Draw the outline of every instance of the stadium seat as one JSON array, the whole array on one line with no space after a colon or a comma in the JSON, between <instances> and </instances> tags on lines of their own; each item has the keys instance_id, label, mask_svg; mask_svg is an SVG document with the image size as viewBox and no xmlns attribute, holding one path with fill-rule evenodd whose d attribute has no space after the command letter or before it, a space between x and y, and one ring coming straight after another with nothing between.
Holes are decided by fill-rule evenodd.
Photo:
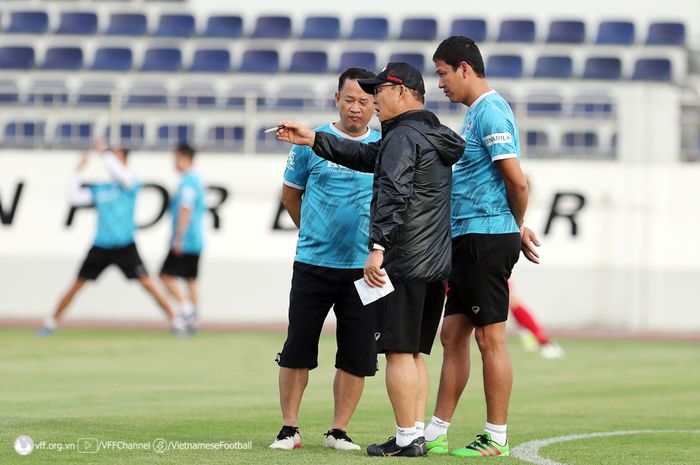
<instances>
[{"instance_id":1,"label":"stadium seat","mask_svg":"<svg viewBox=\"0 0 700 465\"><path fill-rule=\"evenodd\" d=\"M283 142L278 140L273 134L265 134L265 127L263 127L258 129L256 144L256 150L260 152L276 152L276 153L289 151L289 144Z\"/></svg>"},{"instance_id":2,"label":"stadium seat","mask_svg":"<svg viewBox=\"0 0 700 465\"><path fill-rule=\"evenodd\" d=\"M139 107L162 107L167 106L168 100L167 91L165 87L159 84L138 84L128 90L128 96L126 100L126 106Z\"/></svg>"},{"instance_id":3,"label":"stadium seat","mask_svg":"<svg viewBox=\"0 0 700 465\"><path fill-rule=\"evenodd\" d=\"M193 36L195 32L195 21L193 16L188 14L164 14L161 17L157 28L153 35L157 37L171 37L188 38Z\"/></svg>"},{"instance_id":4,"label":"stadium seat","mask_svg":"<svg viewBox=\"0 0 700 465\"><path fill-rule=\"evenodd\" d=\"M32 105L41 106L54 106L65 105L68 101L68 89L64 81L37 81L31 84L28 94L27 103Z\"/></svg>"},{"instance_id":5,"label":"stadium seat","mask_svg":"<svg viewBox=\"0 0 700 465\"><path fill-rule=\"evenodd\" d=\"M295 86L281 88L276 96L275 106L279 108L292 109L298 109L311 108L317 106L315 93L311 88Z\"/></svg>"},{"instance_id":6,"label":"stadium seat","mask_svg":"<svg viewBox=\"0 0 700 465\"><path fill-rule=\"evenodd\" d=\"M323 16L312 16L305 19L304 27L301 35L301 39L332 40L338 39L340 34L340 21L338 17Z\"/></svg>"},{"instance_id":7,"label":"stadium seat","mask_svg":"<svg viewBox=\"0 0 700 465\"><path fill-rule=\"evenodd\" d=\"M15 121L7 124L4 131L4 145L18 147L26 147L38 145L43 142L44 136L45 125L43 122Z\"/></svg>"},{"instance_id":8,"label":"stadium seat","mask_svg":"<svg viewBox=\"0 0 700 465\"><path fill-rule=\"evenodd\" d=\"M65 122L63 123L59 123L56 127L55 136L53 141L55 146L56 145L67 148L88 148L92 143L92 124L88 122Z\"/></svg>"},{"instance_id":9,"label":"stadium seat","mask_svg":"<svg viewBox=\"0 0 700 465\"><path fill-rule=\"evenodd\" d=\"M544 154L550 152L549 139L549 135L544 131L535 130L531 131L526 131L526 142L527 154L530 155Z\"/></svg>"},{"instance_id":10,"label":"stadium seat","mask_svg":"<svg viewBox=\"0 0 700 465\"><path fill-rule=\"evenodd\" d=\"M97 49L91 68L92 70L103 71L128 71L132 69L133 63L133 59L131 50L127 48L109 48L101 48Z\"/></svg>"},{"instance_id":11,"label":"stadium seat","mask_svg":"<svg viewBox=\"0 0 700 465\"><path fill-rule=\"evenodd\" d=\"M113 91L114 91L114 85L110 83L100 82L86 82L80 87L78 95L77 102L79 105L90 106L106 106L110 105Z\"/></svg>"},{"instance_id":12,"label":"stadium seat","mask_svg":"<svg viewBox=\"0 0 700 465\"><path fill-rule=\"evenodd\" d=\"M230 71L231 65L231 60L230 51L223 49L200 49L195 51L192 64L188 71L195 72L226 72Z\"/></svg>"},{"instance_id":13,"label":"stadium seat","mask_svg":"<svg viewBox=\"0 0 700 465\"><path fill-rule=\"evenodd\" d=\"M576 117L595 118L604 118L611 117L614 113L614 108L613 101L609 95L605 94L582 94L574 97L572 114Z\"/></svg>"},{"instance_id":14,"label":"stadium seat","mask_svg":"<svg viewBox=\"0 0 700 465\"><path fill-rule=\"evenodd\" d=\"M582 21L574 20L555 20L550 23L549 30L546 42L551 43L583 43L585 39L585 26Z\"/></svg>"},{"instance_id":15,"label":"stadium seat","mask_svg":"<svg viewBox=\"0 0 700 465\"><path fill-rule=\"evenodd\" d=\"M453 103L445 96L443 92L437 89L428 90L425 97L425 108L431 111L439 113L445 112L446 113L464 113L464 106L460 103Z\"/></svg>"},{"instance_id":16,"label":"stadium seat","mask_svg":"<svg viewBox=\"0 0 700 465\"><path fill-rule=\"evenodd\" d=\"M83 54L82 49L75 47L56 47L47 49L44 62L41 68L47 70L80 70L83 66Z\"/></svg>"},{"instance_id":17,"label":"stadium seat","mask_svg":"<svg viewBox=\"0 0 700 465\"><path fill-rule=\"evenodd\" d=\"M246 50L243 55L241 65L239 69L240 72L259 73L275 73L279 71L279 56L277 50Z\"/></svg>"},{"instance_id":18,"label":"stadium seat","mask_svg":"<svg viewBox=\"0 0 700 465\"><path fill-rule=\"evenodd\" d=\"M178 144L185 143L194 139L195 133L193 124L163 124L158 126L157 131L156 146L160 148L171 148Z\"/></svg>"},{"instance_id":19,"label":"stadium seat","mask_svg":"<svg viewBox=\"0 0 700 465\"><path fill-rule=\"evenodd\" d=\"M113 13L110 18L110 23L106 32L105 33L106 35L129 36L144 36L147 32L147 19L145 15L133 13Z\"/></svg>"},{"instance_id":20,"label":"stadium seat","mask_svg":"<svg viewBox=\"0 0 700 465\"><path fill-rule=\"evenodd\" d=\"M210 38L229 38L233 39L240 38L243 33L243 22L241 16L212 16L208 18L206 27L201 37Z\"/></svg>"},{"instance_id":21,"label":"stadium seat","mask_svg":"<svg viewBox=\"0 0 700 465\"><path fill-rule=\"evenodd\" d=\"M598 33L596 40L596 44L605 45L629 45L634 43L635 39L635 24L629 21L602 21L599 26Z\"/></svg>"},{"instance_id":22,"label":"stadium seat","mask_svg":"<svg viewBox=\"0 0 700 465\"><path fill-rule=\"evenodd\" d=\"M20 94L19 89L17 85L14 81L0 81L0 105L9 105L18 104L20 101Z\"/></svg>"},{"instance_id":23,"label":"stadium seat","mask_svg":"<svg viewBox=\"0 0 700 465\"><path fill-rule=\"evenodd\" d=\"M120 138L119 145L125 148L132 149L140 148L144 142L144 124L140 123L125 123L120 125ZM109 125L104 132L109 144L111 142L111 128Z\"/></svg>"},{"instance_id":24,"label":"stadium seat","mask_svg":"<svg viewBox=\"0 0 700 465\"><path fill-rule=\"evenodd\" d=\"M98 21L97 14L90 12L65 12L61 14L59 26L56 31L57 34L90 35L97 33Z\"/></svg>"},{"instance_id":25,"label":"stadium seat","mask_svg":"<svg viewBox=\"0 0 700 465\"><path fill-rule=\"evenodd\" d=\"M374 17L361 17L354 20L351 32L348 38L352 40L385 40L388 36L388 21L386 18Z\"/></svg>"},{"instance_id":26,"label":"stadium seat","mask_svg":"<svg viewBox=\"0 0 700 465\"><path fill-rule=\"evenodd\" d=\"M261 16L257 18L255 29L250 37L255 38L271 38L280 39L289 38L291 35L291 18L287 16Z\"/></svg>"},{"instance_id":27,"label":"stadium seat","mask_svg":"<svg viewBox=\"0 0 700 465\"><path fill-rule=\"evenodd\" d=\"M18 46L7 46L5 47L0 47L0 69L30 69L34 67L35 61L34 49L32 47Z\"/></svg>"},{"instance_id":28,"label":"stadium seat","mask_svg":"<svg viewBox=\"0 0 700 465\"><path fill-rule=\"evenodd\" d=\"M243 86L239 85L238 86L231 88L228 92L226 99L226 106L229 108L235 108L240 109L245 107L246 99L250 96L254 96L255 104L256 105L261 108L267 105L267 97L268 93L262 86L256 85Z\"/></svg>"},{"instance_id":29,"label":"stadium seat","mask_svg":"<svg viewBox=\"0 0 700 465\"><path fill-rule=\"evenodd\" d=\"M561 116L563 107L562 98L559 94L535 94L527 96L527 101L526 108L528 116L536 116L557 117Z\"/></svg>"},{"instance_id":30,"label":"stadium seat","mask_svg":"<svg viewBox=\"0 0 700 465\"><path fill-rule=\"evenodd\" d=\"M399 40L420 40L431 41L436 39L437 35L437 21L433 18L408 18L403 21L399 37Z\"/></svg>"},{"instance_id":31,"label":"stadium seat","mask_svg":"<svg viewBox=\"0 0 700 465\"><path fill-rule=\"evenodd\" d=\"M540 78L553 78L564 79L572 77L573 64L570 56L539 56L536 62L535 69L533 76Z\"/></svg>"},{"instance_id":32,"label":"stadium seat","mask_svg":"<svg viewBox=\"0 0 700 465\"><path fill-rule=\"evenodd\" d=\"M422 72L424 71L425 67L425 56L421 53L392 53L389 58L389 62L404 62L410 64Z\"/></svg>"},{"instance_id":33,"label":"stadium seat","mask_svg":"<svg viewBox=\"0 0 700 465\"><path fill-rule=\"evenodd\" d=\"M177 100L179 106L184 107L196 108L197 107L211 107L216 106L217 100L217 94L215 88L208 84L187 84L179 89Z\"/></svg>"},{"instance_id":34,"label":"stadium seat","mask_svg":"<svg viewBox=\"0 0 700 465\"><path fill-rule=\"evenodd\" d=\"M622 67L620 59L615 57L591 57L586 60L582 77L584 79L602 79L617 80L621 79Z\"/></svg>"},{"instance_id":35,"label":"stadium seat","mask_svg":"<svg viewBox=\"0 0 700 465\"><path fill-rule=\"evenodd\" d=\"M523 60L521 56L517 55L492 55L487 58L486 70L487 76L499 78L518 78L522 77L523 71Z\"/></svg>"},{"instance_id":36,"label":"stadium seat","mask_svg":"<svg viewBox=\"0 0 700 465\"><path fill-rule=\"evenodd\" d=\"M241 149L243 146L245 131L243 126L235 126L229 125L225 126L221 125L217 125L209 128L207 132L206 147L212 149Z\"/></svg>"},{"instance_id":37,"label":"stadium seat","mask_svg":"<svg viewBox=\"0 0 700 465\"><path fill-rule=\"evenodd\" d=\"M683 23L671 22L656 22L650 24L646 44L649 45L685 45L685 26Z\"/></svg>"},{"instance_id":38,"label":"stadium seat","mask_svg":"<svg viewBox=\"0 0 700 465\"><path fill-rule=\"evenodd\" d=\"M182 58L180 48L149 48L146 51L143 63L142 62L141 71L173 72L180 71L182 64Z\"/></svg>"},{"instance_id":39,"label":"stadium seat","mask_svg":"<svg viewBox=\"0 0 700 465\"><path fill-rule=\"evenodd\" d=\"M595 151L598 147L599 142L597 133L590 131L572 131L568 132L565 132L562 137L562 147L568 151L581 152L588 152Z\"/></svg>"},{"instance_id":40,"label":"stadium seat","mask_svg":"<svg viewBox=\"0 0 700 465\"><path fill-rule=\"evenodd\" d=\"M325 51L297 51L293 53L289 70L290 73L312 73L317 74L326 73L328 70L328 57Z\"/></svg>"},{"instance_id":41,"label":"stadium seat","mask_svg":"<svg viewBox=\"0 0 700 465\"><path fill-rule=\"evenodd\" d=\"M534 42L535 36L535 23L531 20L505 20L502 21L497 39L498 42Z\"/></svg>"},{"instance_id":42,"label":"stadium seat","mask_svg":"<svg viewBox=\"0 0 700 465\"><path fill-rule=\"evenodd\" d=\"M46 32L48 28L48 16L46 12L34 11L16 11L11 13L10 18L10 23L4 33L42 34Z\"/></svg>"},{"instance_id":43,"label":"stadium seat","mask_svg":"<svg viewBox=\"0 0 700 465\"><path fill-rule=\"evenodd\" d=\"M670 60L663 58L641 58L636 61L631 79L639 81L671 81L672 77L672 68Z\"/></svg>"},{"instance_id":44,"label":"stadium seat","mask_svg":"<svg viewBox=\"0 0 700 465\"><path fill-rule=\"evenodd\" d=\"M487 34L487 25L485 20L481 19L455 19L452 23L450 34L452 36L464 36L472 39L478 43L486 40Z\"/></svg>"},{"instance_id":45,"label":"stadium seat","mask_svg":"<svg viewBox=\"0 0 700 465\"><path fill-rule=\"evenodd\" d=\"M377 69L376 56L373 52L367 52L351 51L351 52L343 52L340 58L340 63L338 68L338 72L342 72L349 67L358 67L373 71Z\"/></svg>"}]
</instances>

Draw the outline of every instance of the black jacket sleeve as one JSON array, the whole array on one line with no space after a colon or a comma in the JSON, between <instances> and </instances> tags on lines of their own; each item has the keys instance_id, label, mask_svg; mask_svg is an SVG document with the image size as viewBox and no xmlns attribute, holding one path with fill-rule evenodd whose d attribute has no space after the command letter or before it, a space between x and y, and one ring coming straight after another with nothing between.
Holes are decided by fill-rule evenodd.
<instances>
[{"instance_id":1,"label":"black jacket sleeve","mask_svg":"<svg viewBox=\"0 0 700 465\"><path fill-rule=\"evenodd\" d=\"M379 170L379 180L376 198L376 208L372 221L370 233L370 242L379 244L389 250L395 243L398 229L405 221L405 211L408 205L408 201L412 194L416 163L420 148L413 140L409 131L395 131L388 136L383 147Z\"/></svg>"},{"instance_id":2,"label":"black jacket sleeve","mask_svg":"<svg viewBox=\"0 0 700 465\"><path fill-rule=\"evenodd\" d=\"M364 172L374 172L375 162L381 141L374 142L367 144L347 139L339 138L331 134L324 132L317 132L312 150L319 156L323 158L354 170Z\"/></svg>"}]
</instances>

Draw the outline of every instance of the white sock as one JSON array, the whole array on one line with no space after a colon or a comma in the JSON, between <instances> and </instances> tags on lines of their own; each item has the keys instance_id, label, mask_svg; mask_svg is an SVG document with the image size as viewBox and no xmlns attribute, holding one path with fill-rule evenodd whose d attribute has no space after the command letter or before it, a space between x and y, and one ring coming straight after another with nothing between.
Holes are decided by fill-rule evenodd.
<instances>
[{"instance_id":1,"label":"white sock","mask_svg":"<svg viewBox=\"0 0 700 465\"><path fill-rule=\"evenodd\" d=\"M417 435L415 426L408 428L402 428L397 425L396 432L396 443L398 447L404 447L409 445L412 441L418 437Z\"/></svg>"},{"instance_id":2,"label":"white sock","mask_svg":"<svg viewBox=\"0 0 700 465\"><path fill-rule=\"evenodd\" d=\"M421 421L416 421L415 423L416 433L418 437L422 436L424 435L425 423Z\"/></svg>"},{"instance_id":3,"label":"white sock","mask_svg":"<svg viewBox=\"0 0 700 465\"><path fill-rule=\"evenodd\" d=\"M46 328L53 330L56 328L57 322L52 316L45 318L44 324Z\"/></svg>"},{"instance_id":4,"label":"white sock","mask_svg":"<svg viewBox=\"0 0 700 465\"><path fill-rule=\"evenodd\" d=\"M507 442L507 425L497 425L486 422L485 426L484 431L490 434L492 440L501 446L505 446Z\"/></svg>"},{"instance_id":5,"label":"white sock","mask_svg":"<svg viewBox=\"0 0 700 465\"><path fill-rule=\"evenodd\" d=\"M447 434L450 423L446 421L442 420L435 416L432 416L431 420L428 425L425 429L424 434L426 441L432 441L436 440L438 436Z\"/></svg>"},{"instance_id":6,"label":"white sock","mask_svg":"<svg viewBox=\"0 0 700 465\"><path fill-rule=\"evenodd\" d=\"M188 316L192 314L195 310L194 304L189 300L186 299L181 303L180 308L180 314L183 316Z\"/></svg>"},{"instance_id":7,"label":"white sock","mask_svg":"<svg viewBox=\"0 0 700 465\"><path fill-rule=\"evenodd\" d=\"M173 329L178 330L182 330L185 328L185 324L183 320L180 316L175 316L171 322L172 326Z\"/></svg>"}]
</instances>

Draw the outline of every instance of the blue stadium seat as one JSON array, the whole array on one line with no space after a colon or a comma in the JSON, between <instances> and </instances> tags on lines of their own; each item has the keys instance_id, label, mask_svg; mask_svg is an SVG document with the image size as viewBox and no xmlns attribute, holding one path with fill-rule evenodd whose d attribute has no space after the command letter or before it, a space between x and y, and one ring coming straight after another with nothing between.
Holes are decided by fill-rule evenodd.
<instances>
[{"instance_id":1,"label":"blue stadium seat","mask_svg":"<svg viewBox=\"0 0 700 465\"><path fill-rule=\"evenodd\" d=\"M144 36L147 32L147 20L146 15L134 13L113 13L110 18L110 23L106 32L105 33L106 35L129 36Z\"/></svg>"},{"instance_id":2,"label":"blue stadium seat","mask_svg":"<svg viewBox=\"0 0 700 465\"><path fill-rule=\"evenodd\" d=\"M182 68L182 58L180 48L149 48L146 51L143 63L142 62L141 71L173 72L178 71Z\"/></svg>"},{"instance_id":3,"label":"blue stadium seat","mask_svg":"<svg viewBox=\"0 0 700 465\"><path fill-rule=\"evenodd\" d=\"M670 60L663 58L641 58L636 61L631 79L639 81L671 81L672 77L672 66Z\"/></svg>"},{"instance_id":4,"label":"blue stadium seat","mask_svg":"<svg viewBox=\"0 0 700 465\"><path fill-rule=\"evenodd\" d=\"M164 14L161 17L157 28L153 35L157 37L174 37L185 38L192 37L195 32L195 21L193 16L188 14Z\"/></svg>"},{"instance_id":5,"label":"blue stadium seat","mask_svg":"<svg viewBox=\"0 0 700 465\"><path fill-rule=\"evenodd\" d=\"M35 81L31 86L27 100L28 104L39 106L58 106L67 104L69 91L64 81Z\"/></svg>"},{"instance_id":6,"label":"blue stadium seat","mask_svg":"<svg viewBox=\"0 0 700 465\"><path fill-rule=\"evenodd\" d=\"M621 59L614 57L593 57L586 60L582 77L584 79L602 79L617 80L621 79L622 70Z\"/></svg>"},{"instance_id":7,"label":"blue stadium seat","mask_svg":"<svg viewBox=\"0 0 700 465\"><path fill-rule=\"evenodd\" d=\"M44 62L41 68L48 70L80 70L83 66L83 54L82 49L75 47L55 47L47 50Z\"/></svg>"},{"instance_id":8,"label":"blue stadium seat","mask_svg":"<svg viewBox=\"0 0 700 465\"><path fill-rule=\"evenodd\" d=\"M177 100L179 106L192 108L201 107L214 107L217 103L217 94L215 88L208 84L187 84L179 89Z\"/></svg>"},{"instance_id":9,"label":"blue stadium seat","mask_svg":"<svg viewBox=\"0 0 700 465\"><path fill-rule=\"evenodd\" d=\"M56 31L57 34L91 35L95 34L97 32L98 22L97 14L90 12L63 12L61 16L59 27Z\"/></svg>"},{"instance_id":10,"label":"blue stadium seat","mask_svg":"<svg viewBox=\"0 0 700 465\"><path fill-rule=\"evenodd\" d=\"M426 94L425 99L425 109L438 113L464 113L464 106L460 103L451 103L442 92L438 93L433 91Z\"/></svg>"},{"instance_id":11,"label":"blue stadium seat","mask_svg":"<svg viewBox=\"0 0 700 465\"><path fill-rule=\"evenodd\" d=\"M548 35L546 41L549 43L583 43L585 39L585 26L582 21L574 20L555 20L550 23Z\"/></svg>"},{"instance_id":12,"label":"blue stadium seat","mask_svg":"<svg viewBox=\"0 0 700 465\"><path fill-rule=\"evenodd\" d=\"M635 24L629 21L602 21L599 26L598 33L596 40L596 44L605 45L609 44L614 45L629 45L634 43L635 39Z\"/></svg>"},{"instance_id":13,"label":"blue stadium seat","mask_svg":"<svg viewBox=\"0 0 700 465\"><path fill-rule=\"evenodd\" d=\"M34 50L32 47L18 46L7 46L5 47L0 47L0 69L30 69L34 67L35 59Z\"/></svg>"},{"instance_id":14,"label":"blue stadium seat","mask_svg":"<svg viewBox=\"0 0 700 465\"><path fill-rule=\"evenodd\" d=\"M79 88L78 92L77 103L84 106L106 106L110 105L113 89L114 91L114 84L106 82L86 82Z\"/></svg>"},{"instance_id":15,"label":"blue stadium seat","mask_svg":"<svg viewBox=\"0 0 700 465\"><path fill-rule=\"evenodd\" d=\"M685 45L685 26L683 23L673 22L656 22L650 24L646 44L649 45Z\"/></svg>"},{"instance_id":16,"label":"blue stadium seat","mask_svg":"<svg viewBox=\"0 0 700 465\"><path fill-rule=\"evenodd\" d=\"M422 40L431 41L436 39L437 35L437 21L433 18L408 18L403 21L399 37L400 40Z\"/></svg>"},{"instance_id":17,"label":"blue stadium seat","mask_svg":"<svg viewBox=\"0 0 700 465\"><path fill-rule=\"evenodd\" d=\"M498 42L528 42L526 43L534 42L535 38L535 23L531 20L505 20L502 21L497 39Z\"/></svg>"},{"instance_id":18,"label":"blue stadium seat","mask_svg":"<svg viewBox=\"0 0 700 465\"><path fill-rule=\"evenodd\" d=\"M523 71L523 60L521 56L517 55L492 55L488 57L486 67L486 73L488 77L511 78L518 78L522 77Z\"/></svg>"},{"instance_id":19,"label":"blue stadium seat","mask_svg":"<svg viewBox=\"0 0 700 465\"><path fill-rule=\"evenodd\" d=\"M613 101L609 95L605 94L582 94L574 97L573 108L573 116L577 117L592 118L607 118L613 116L614 112L614 106Z\"/></svg>"},{"instance_id":20,"label":"blue stadium seat","mask_svg":"<svg viewBox=\"0 0 700 465\"><path fill-rule=\"evenodd\" d=\"M245 131L243 126L221 125L217 125L209 128L207 132L206 145L208 148L221 149L241 149L243 146Z\"/></svg>"},{"instance_id":21,"label":"blue stadium seat","mask_svg":"<svg viewBox=\"0 0 700 465\"><path fill-rule=\"evenodd\" d=\"M162 85L150 84L137 84L128 91L128 96L126 100L126 106L147 107L162 107L167 106L168 102L167 91Z\"/></svg>"},{"instance_id":22,"label":"blue stadium seat","mask_svg":"<svg viewBox=\"0 0 700 465\"><path fill-rule=\"evenodd\" d=\"M185 143L194 139L195 132L194 129L194 125L189 124L164 124L158 126L157 131L156 145L159 147L167 147L169 148L181 143Z\"/></svg>"},{"instance_id":23,"label":"blue stadium seat","mask_svg":"<svg viewBox=\"0 0 700 465\"><path fill-rule=\"evenodd\" d=\"M542 94L540 95L529 95L527 98L526 108L528 116L536 116L557 117L561 116L563 107L561 96L556 94Z\"/></svg>"},{"instance_id":24,"label":"blue stadium seat","mask_svg":"<svg viewBox=\"0 0 700 465\"><path fill-rule=\"evenodd\" d=\"M132 51L127 48L117 48L108 47L97 49L91 68L92 70L107 71L128 71L132 69L133 63Z\"/></svg>"},{"instance_id":25,"label":"blue stadium seat","mask_svg":"<svg viewBox=\"0 0 700 465\"><path fill-rule=\"evenodd\" d=\"M19 89L17 85L14 81L0 81L0 105L9 105L18 104L20 101L20 97Z\"/></svg>"},{"instance_id":26,"label":"blue stadium seat","mask_svg":"<svg viewBox=\"0 0 700 465\"><path fill-rule=\"evenodd\" d=\"M328 70L328 57L325 51L297 51L293 53L291 63L289 69L289 73L312 73L317 74L326 73Z\"/></svg>"},{"instance_id":27,"label":"blue stadium seat","mask_svg":"<svg viewBox=\"0 0 700 465\"><path fill-rule=\"evenodd\" d=\"M140 123L125 123L120 125L120 145L125 148L132 149L140 148L144 142L144 124ZM109 142L111 138L111 127L108 126L105 132L105 136Z\"/></svg>"},{"instance_id":28,"label":"blue stadium seat","mask_svg":"<svg viewBox=\"0 0 700 465\"><path fill-rule=\"evenodd\" d=\"M257 85L241 86L239 85L229 90L226 100L226 107L239 109L244 108L247 96L250 94L255 96L255 105L261 108L267 105L267 97L268 92L261 86Z\"/></svg>"},{"instance_id":29,"label":"blue stadium seat","mask_svg":"<svg viewBox=\"0 0 700 465\"><path fill-rule=\"evenodd\" d=\"M231 63L230 51L223 49L200 49L195 51L192 64L189 71L194 72L226 72L230 71Z\"/></svg>"},{"instance_id":30,"label":"blue stadium seat","mask_svg":"<svg viewBox=\"0 0 700 465\"><path fill-rule=\"evenodd\" d=\"M54 140L53 139L54 144L64 147L75 148L88 148L92 142L92 124L89 122L66 122L57 124Z\"/></svg>"},{"instance_id":31,"label":"blue stadium seat","mask_svg":"<svg viewBox=\"0 0 700 465\"><path fill-rule=\"evenodd\" d=\"M202 36L206 38L241 38L243 31L243 22L241 16L212 16L208 18L206 27Z\"/></svg>"},{"instance_id":32,"label":"blue stadium seat","mask_svg":"<svg viewBox=\"0 0 700 465\"><path fill-rule=\"evenodd\" d=\"M314 16L305 18L304 28L301 35L301 39L332 40L338 39L340 34L340 21L338 17L323 16Z\"/></svg>"},{"instance_id":33,"label":"blue stadium seat","mask_svg":"<svg viewBox=\"0 0 700 465\"><path fill-rule=\"evenodd\" d=\"M4 145L19 147L34 146L43 142L44 137L45 125L43 122L28 121L14 121L7 124L4 131Z\"/></svg>"},{"instance_id":34,"label":"blue stadium seat","mask_svg":"<svg viewBox=\"0 0 700 465\"><path fill-rule=\"evenodd\" d=\"M352 40L385 40L388 36L388 21L386 18L376 17L361 17L354 20L352 29L349 37L348 38Z\"/></svg>"},{"instance_id":35,"label":"blue stadium seat","mask_svg":"<svg viewBox=\"0 0 700 465\"><path fill-rule=\"evenodd\" d=\"M389 62L405 62L410 64L422 72L425 68L425 56L421 53L394 53L390 55Z\"/></svg>"},{"instance_id":36,"label":"blue stadium seat","mask_svg":"<svg viewBox=\"0 0 700 465\"><path fill-rule=\"evenodd\" d=\"M485 20L481 19L455 19L452 23L450 34L450 36L463 36L471 38L477 43L485 40L487 36L487 25Z\"/></svg>"},{"instance_id":37,"label":"blue stadium seat","mask_svg":"<svg viewBox=\"0 0 700 465\"><path fill-rule=\"evenodd\" d=\"M539 56L536 62L535 69L533 76L541 78L556 78L563 79L572 77L573 65L572 58L569 56Z\"/></svg>"},{"instance_id":38,"label":"blue stadium seat","mask_svg":"<svg viewBox=\"0 0 700 465\"><path fill-rule=\"evenodd\" d=\"M372 52L351 51L347 52L343 52L340 58L340 63L337 71L342 72L346 69L352 67L360 67L372 71L377 68L376 59L376 55Z\"/></svg>"},{"instance_id":39,"label":"blue stadium seat","mask_svg":"<svg viewBox=\"0 0 700 465\"><path fill-rule=\"evenodd\" d=\"M246 50L243 55L241 65L239 69L240 72L261 73L277 73L279 70L279 56L277 50Z\"/></svg>"},{"instance_id":40,"label":"blue stadium seat","mask_svg":"<svg viewBox=\"0 0 700 465\"><path fill-rule=\"evenodd\" d=\"M568 132L565 132L562 137L562 146L569 151L582 152L587 152L594 151L598 148L599 140L597 133L590 131L572 131Z\"/></svg>"},{"instance_id":41,"label":"blue stadium seat","mask_svg":"<svg viewBox=\"0 0 700 465\"><path fill-rule=\"evenodd\" d=\"M311 108L317 106L316 95L312 89L308 87L290 86L281 88L276 95L275 106L279 108L292 109L298 109Z\"/></svg>"},{"instance_id":42,"label":"blue stadium seat","mask_svg":"<svg viewBox=\"0 0 700 465\"><path fill-rule=\"evenodd\" d=\"M279 39L288 38L291 36L291 19L287 16L262 16L257 18L256 25L251 37L254 38L275 38Z\"/></svg>"},{"instance_id":43,"label":"blue stadium seat","mask_svg":"<svg viewBox=\"0 0 700 465\"><path fill-rule=\"evenodd\" d=\"M48 16L46 12L34 11L17 11L10 14L10 23L4 33L8 33L42 34L46 32L48 28Z\"/></svg>"},{"instance_id":44,"label":"blue stadium seat","mask_svg":"<svg viewBox=\"0 0 700 465\"><path fill-rule=\"evenodd\" d=\"M550 152L549 139L549 135L545 131L534 130L526 132L526 143L527 151L528 155L535 154L544 154Z\"/></svg>"}]
</instances>

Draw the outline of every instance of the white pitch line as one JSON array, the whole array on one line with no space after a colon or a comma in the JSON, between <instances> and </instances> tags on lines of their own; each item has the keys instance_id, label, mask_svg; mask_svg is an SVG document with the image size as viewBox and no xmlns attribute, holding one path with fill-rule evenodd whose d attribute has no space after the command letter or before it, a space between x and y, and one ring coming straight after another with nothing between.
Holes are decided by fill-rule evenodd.
<instances>
[{"instance_id":1,"label":"white pitch line","mask_svg":"<svg viewBox=\"0 0 700 465\"><path fill-rule=\"evenodd\" d=\"M552 444L590 438L643 434L656 433L700 433L700 430L634 430L632 431L596 432L584 434L575 434L531 441L517 445L511 451L512 456L521 460L537 465L567 465L562 463L542 457L539 453L540 449Z\"/></svg>"}]
</instances>

